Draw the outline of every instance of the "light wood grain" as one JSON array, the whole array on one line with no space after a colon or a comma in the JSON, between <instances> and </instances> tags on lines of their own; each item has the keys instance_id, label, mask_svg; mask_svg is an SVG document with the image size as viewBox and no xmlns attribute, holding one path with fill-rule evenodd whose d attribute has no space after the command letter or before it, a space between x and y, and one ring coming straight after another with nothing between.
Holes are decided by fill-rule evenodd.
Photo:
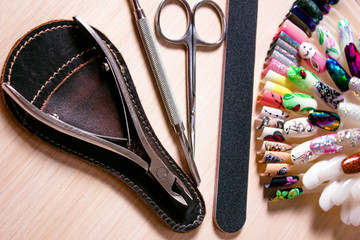
<instances>
[{"instance_id":1,"label":"light wood grain","mask_svg":"<svg viewBox=\"0 0 360 240\"><path fill-rule=\"evenodd\" d=\"M247 220L242 230L235 234L222 233L213 225L213 211L221 88L221 83L223 75L224 45L212 50L200 49L197 54L197 100L196 161L202 181L200 189L206 202L207 214L203 224L196 230L186 234L176 233L167 228L136 195L123 184L112 177L80 160L56 149L32 136L16 123L2 103L0 110L0 239L286 239L353 239L360 234L359 228L348 227L341 223L338 207L325 214L319 207L317 201L319 195L309 195L299 200L287 201L276 204L268 204L263 188L260 182L254 155L254 136L252 142L249 169ZM70 19L76 14L93 26L105 33L122 53L128 65L139 95L152 125L159 138L168 151L184 170L189 173L178 139L168 121L160 100L158 92L135 28L130 1L120 0L57 1L53 0L1 0L0 5L1 14L0 27L0 62L2 66L13 44L29 30L47 21L55 19ZM262 65L272 37L283 17L291 5L291 1L283 0L259 0L254 95L257 95L259 78ZM181 47L173 47L158 39L159 47L167 71L182 115L185 120L185 73L185 50ZM139 1L151 23L154 19L155 12L160 1ZM208 36L215 40L219 29L201 30L202 36ZM218 25L218 19L210 18L210 22L200 21L200 25ZM225 10L227 4L226 0L215 1ZM168 27L171 35L176 32L177 26ZM206 9L203 14L205 19L209 13ZM191 6L195 4L195 0L188 0Z\"/></svg>"}]
</instances>

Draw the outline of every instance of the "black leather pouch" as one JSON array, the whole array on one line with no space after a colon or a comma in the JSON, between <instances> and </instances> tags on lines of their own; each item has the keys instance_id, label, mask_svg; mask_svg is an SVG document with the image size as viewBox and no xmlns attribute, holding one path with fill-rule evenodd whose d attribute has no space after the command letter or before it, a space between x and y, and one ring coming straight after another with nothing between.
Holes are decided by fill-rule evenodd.
<instances>
[{"instance_id":1,"label":"black leather pouch","mask_svg":"<svg viewBox=\"0 0 360 240\"><path fill-rule=\"evenodd\" d=\"M117 70L121 74L119 82L115 81L113 71L109 71L107 60L90 38L80 30L76 22L59 20L46 23L34 29L18 40L9 54L2 73L2 93L5 103L18 122L29 131L43 140L106 171L126 184L137 193L152 210L172 229L179 232L186 232L196 228L202 223L205 213L205 206L201 195L196 187L174 161L161 144L152 129L140 102L127 67L120 53L102 33L95 30L110 51L117 64Z\"/></svg>"}]
</instances>

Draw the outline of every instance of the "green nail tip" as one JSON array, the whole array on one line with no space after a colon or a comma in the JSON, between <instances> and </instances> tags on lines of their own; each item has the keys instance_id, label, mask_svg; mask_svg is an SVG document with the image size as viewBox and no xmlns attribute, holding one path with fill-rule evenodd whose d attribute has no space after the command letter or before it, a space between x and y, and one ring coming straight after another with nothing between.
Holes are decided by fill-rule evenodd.
<instances>
[{"instance_id":1,"label":"green nail tip","mask_svg":"<svg viewBox=\"0 0 360 240\"><path fill-rule=\"evenodd\" d=\"M319 81L319 78L314 74L310 71L307 70L307 69L295 66L291 66L288 70L288 79L294 83L296 85L301 88L305 90L312 90L312 88L317 81Z\"/></svg>"}]
</instances>

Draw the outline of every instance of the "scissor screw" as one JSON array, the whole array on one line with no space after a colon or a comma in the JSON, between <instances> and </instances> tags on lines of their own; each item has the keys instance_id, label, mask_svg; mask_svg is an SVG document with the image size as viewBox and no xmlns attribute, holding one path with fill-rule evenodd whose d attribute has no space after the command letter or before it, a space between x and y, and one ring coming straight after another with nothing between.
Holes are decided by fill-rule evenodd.
<instances>
[{"instance_id":1,"label":"scissor screw","mask_svg":"<svg viewBox=\"0 0 360 240\"><path fill-rule=\"evenodd\" d=\"M102 67L103 71L108 72L110 69L109 65L107 64L109 63L104 62L102 65Z\"/></svg>"},{"instance_id":2,"label":"scissor screw","mask_svg":"<svg viewBox=\"0 0 360 240\"><path fill-rule=\"evenodd\" d=\"M162 168L158 168L156 172L157 177L160 179L165 179L167 177L168 173L168 172L165 168L161 167Z\"/></svg>"}]
</instances>

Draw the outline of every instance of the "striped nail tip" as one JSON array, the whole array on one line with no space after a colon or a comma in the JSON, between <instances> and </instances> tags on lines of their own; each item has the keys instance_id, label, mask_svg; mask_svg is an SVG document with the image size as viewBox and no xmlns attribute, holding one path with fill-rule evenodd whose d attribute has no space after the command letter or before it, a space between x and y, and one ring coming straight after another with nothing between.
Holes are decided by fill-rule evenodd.
<instances>
[{"instance_id":1,"label":"striped nail tip","mask_svg":"<svg viewBox=\"0 0 360 240\"><path fill-rule=\"evenodd\" d=\"M318 38L319 43L323 48L325 51L325 53L328 58L339 59L341 56L340 48L335 37L334 36L330 31L328 28L323 25L319 25L316 30Z\"/></svg>"},{"instance_id":2,"label":"striped nail tip","mask_svg":"<svg viewBox=\"0 0 360 240\"><path fill-rule=\"evenodd\" d=\"M266 141L262 144L264 145L263 147L266 151L270 151L285 152L290 151L292 148L292 146L284 143L273 142L269 141Z\"/></svg>"},{"instance_id":3,"label":"striped nail tip","mask_svg":"<svg viewBox=\"0 0 360 240\"><path fill-rule=\"evenodd\" d=\"M300 7L311 17L316 24L320 24L319 23L323 18L323 14L317 5L311 0L300 0L296 1L296 3Z\"/></svg>"},{"instance_id":4,"label":"striped nail tip","mask_svg":"<svg viewBox=\"0 0 360 240\"><path fill-rule=\"evenodd\" d=\"M306 94L300 93L294 93L290 94L285 94L283 98L283 104L286 109L301 113L307 113L312 110L315 110L317 107L317 101L311 96Z\"/></svg>"},{"instance_id":5,"label":"striped nail tip","mask_svg":"<svg viewBox=\"0 0 360 240\"><path fill-rule=\"evenodd\" d=\"M314 84L313 89L314 93L329 107L333 109L338 109L338 105L343 102L344 102L345 99L343 95L335 89L319 81Z\"/></svg>"},{"instance_id":6,"label":"striped nail tip","mask_svg":"<svg viewBox=\"0 0 360 240\"><path fill-rule=\"evenodd\" d=\"M359 173L360 171L360 152L353 154L344 159L341 164L342 169L345 174L352 174Z\"/></svg>"},{"instance_id":7,"label":"striped nail tip","mask_svg":"<svg viewBox=\"0 0 360 240\"><path fill-rule=\"evenodd\" d=\"M270 183L268 184L264 184L265 188L279 187L283 187L290 186L299 182L299 177L297 176L284 176L282 177L274 177L272 178Z\"/></svg>"},{"instance_id":8,"label":"striped nail tip","mask_svg":"<svg viewBox=\"0 0 360 240\"><path fill-rule=\"evenodd\" d=\"M346 92L348 89L349 91L349 82L351 78L351 77L344 69L336 60L332 58L328 58L326 62L326 68L331 78L335 84L339 89L342 92Z\"/></svg>"},{"instance_id":9,"label":"striped nail tip","mask_svg":"<svg viewBox=\"0 0 360 240\"><path fill-rule=\"evenodd\" d=\"M332 131L336 131L340 126L340 116L336 113L327 111L323 111L313 110L315 111L311 111L308 115L309 122L316 126L321 128L325 130Z\"/></svg>"},{"instance_id":10,"label":"striped nail tip","mask_svg":"<svg viewBox=\"0 0 360 240\"><path fill-rule=\"evenodd\" d=\"M319 73L323 73L326 69L326 59L317 49L313 44L306 42L304 42L300 45L299 50L299 55L304 59L308 66L312 68L315 71Z\"/></svg>"},{"instance_id":11,"label":"striped nail tip","mask_svg":"<svg viewBox=\"0 0 360 240\"><path fill-rule=\"evenodd\" d=\"M351 76L359 77L360 79L360 54L355 45L356 44L350 43L345 47L344 51L350 72L353 75Z\"/></svg>"},{"instance_id":12,"label":"striped nail tip","mask_svg":"<svg viewBox=\"0 0 360 240\"><path fill-rule=\"evenodd\" d=\"M328 134L330 135L326 135L315 138L312 141L311 139L310 149L313 153L318 155L325 154L334 154L339 152L343 150L344 147L338 144L337 141L337 134Z\"/></svg>"},{"instance_id":13,"label":"striped nail tip","mask_svg":"<svg viewBox=\"0 0 360 240\"><path fill-rule=\"evenodd\" d=\"M293 199L299 196L303 193L303 189L301 188L287 188L289 189L276 190L274 197L269 199L270 202L275 202L285 200Z\"/></svg>"},{"instance_id":14,"label":"striped nail tip","mask_svg":"<svg viewBox=\"0 0 360 240\"><path fill-rule=\"evenodd\" d=\"M360 79L356 77L352 77L349 82L349 88L352 92L353 90L354 95L358 97L360 96Z\"/></svg>"},{"instance_id":15,"label":"striped nail tip","mask_svg":"<svg viewBox=\"0 0 360 240\"><path fill-rule=\"evenodd\" d=\"M307 120L309 119L305 117L304 118L300 118L292 119L288 121L285 122L284 127L284 131L287 136L291 136L297 138L302 137L306 137L311 136L317 133L317 128Z\"/></svg>"},{"instance_id":16,"label":"striped nail tip","mask_svg":"<svg viewBox=\"0 0 360 240\"><path fill-rule=\"evenodd\" d=\"M311 90L315 82L319 81L319 79L316 75L309 71L304 68L299 67L295 66L291 66L293 67L289 67L288 72L288 76L287 76L289 80L299 87L306 90Z\"/></svg>"},{"instance_id":17,"label":"striped nail tip","mask_svg":"<svg viewBox=\"0 0 360 240\"><path fill-rule=\"evenodd\" d=\"M284 108L283 101L283 96L279 94L268 90L264 90L261 95L258 96L258 100L257 103L263 105L275 108L282 109Z\"/></svg>"},{"instance_id":18,"label":"striped nail tip","mask_svg":"<svg viewBox=\"0 0 360 240\"><path fill-rule=\"evenodd\" d=\"M337 136L336 141L341 146L353 148L359 146L360 142L360 128L354 128L350 129L347 129L337 132Z\"/></svg>"},{"instance_id":19,"label":"striped nail tip","mask_svg":"<svg viewBox=\"0 0 360 240\"><path fill-rule=\"evenodd\" d=\"M346 102L339 104L338 112L340 116L342 119L345 118L353 123L360 125L360 106L356 104L350 103L344 103Z\"/></svg>"}]
</instances>

